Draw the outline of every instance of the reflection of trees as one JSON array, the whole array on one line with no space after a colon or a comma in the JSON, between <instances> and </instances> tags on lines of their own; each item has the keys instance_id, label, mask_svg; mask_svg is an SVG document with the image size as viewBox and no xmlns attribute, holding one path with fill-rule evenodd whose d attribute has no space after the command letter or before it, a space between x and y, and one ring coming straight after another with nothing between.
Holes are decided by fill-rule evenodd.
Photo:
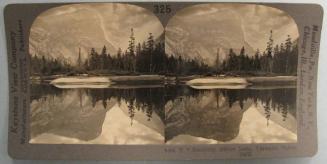
<instances>
[{"instance_id":1,"label":"reflection of trees","mask_svg":"<svg viewBox=\"0 0 327 164\"><path fill-rule=\"evenodd\" d=\"M213 93L214 92L209 92L202 96L195 98L181 96L182 101L176 99L172 106L168 107L169 108L166 113L165 141L168 141L177 136L182 134L211 139L224 142L229 141L233 139L238 135L243 114L249 107L252 101L250 100L245 100L243 103L244 111L237 101L234 104L230 105L227 97L220 96L219 92Z\"/></svg>"},{"instance_id":2,"label":"reflection of trees","mask_svg":"<svg viewBox=\"0 0 327 164\"><path fill-rule=\"evenodd\" d=\"M243 108L242 106L244 101L248 99L253 99L253 100L257 105L259 101L265 108L267 120L268 118L271 110L281 113L285 120L289 111L295 118L296 114L295 112L296 108L296 89L290 88L285 88L284 89L280 89L258 90L247 89L239 90L221 90L221 91L224 96L229 98L229 103L231 106L234 102L239 101L240 103L241 108Z\"/></svg>"},{"instance_id":3,"label":"reflection of trees","mask_svg":"<svg viewBox=\"0 0 327 164\"><path fill-rule=\"evenodd\" d=\"M164 103L163 98L164 92L164 88L149 88L121 89L111 88L109 89L87 89L88 96L90 96L92 101L95 103L92 104L94 104L99 101L106 102L106 101L112 99L110 98L114 98L119 102L117 103L121 104L123 100L127 104L129 111L130 117L133 118L135 111L136 110L144 112L148 117L150 119L152 115L152 112L155 111L162 118L164 118L163 107L164 109Z\"/></svg>"},{"instance_id":4,"label":"reflection of trees","mask_svg":"<svg viewBox=\"0 0 327 164\"><path fill-rule=\"evenodd\" d=\"M85 94L89 96L94 108L97 102L101 102L105 109L107 106L107 102L113 98L117 100L120 105L123 101L127 104L131 120L133 118L136 111L142 111L148 118L150 120L153 112L156 112L162 120L165 120L165 105L170 101L178 100L179 97L193 97L193 98L205 96L214 90L198 90L190 88L186 86L168 85L167 86L155 88L143 88L121 89L116 88L96 89L79 89L81 94ZM253 100L255 104L259 103L263 105L267 120L270 117L271 110L276 111L282 115L285 121L289 113L296 117L295 108L296 110L296 89L287 89L282 89L259 90L247 89L236 90L224 89L217 89L213 91L216 97L215 101L217 101L217 108L219 108L219 97L225 97L230 107L236 102L239 102L240 108L243 110L244 102L248 100ZM62 90L49 85L31 85L31 100L37 100L46 97L47 95L54 96L60 96L69 90Z\"/></svg>"},{"instance_id":5,"label":"reflection of trees","mask_svg":"<svg viewBox=\"0 0 327 164\"><path fill-rule=\"evenodd\" d=\"M108 102L108 108L104 108L99 104L96 108L92 107L91 101L86 95L85 90L74 90L70 89L66 90L62 90L48 85L32 86L32 91L31 93L36 95L31 96L30 115L30 126L31 128L30 137L33 138L45 133L53 134L73 138L77 138L84 141L92 140L101 134L103 124L107 111L114 105L115 100Z\"/></svg>"},{"instance_id":6,"label":"reflection of trees","mask_svg":"<svg viewBox=\"0 0 327 164\"><path fill-rule=\"evenodd\" d=\"M169 106L166 115L165 141L169 141L176 136L183 134L211 139L224 142L232 140L238 135L241 121L244 113L253 103L263 106L258 108L258 110L263 110L268 124L272 111L278 111L284 119L284 122L289 112L295 117L295 103L296 89L279 89L261 90L243 89L239 90L223 89L218 89L216 90L202 90L196 98L189 96L182 95L171 103L174 105Z\"/></svg>"},{"instance_id":7,"label":"reflection of trees","mask_svg":"<svg viewBox=\"0 0 327 164\"><path fill-rule=\"evenodd\" d=\"M61 96L64 92L64 90L60 89L57 88L51 85L43 84L31 84L30 87L31 87L30 96L31 101L34 100L38 100L44 98L46 98L48 95L53 97L57 96Z\"/></svg>"}]
</instances>

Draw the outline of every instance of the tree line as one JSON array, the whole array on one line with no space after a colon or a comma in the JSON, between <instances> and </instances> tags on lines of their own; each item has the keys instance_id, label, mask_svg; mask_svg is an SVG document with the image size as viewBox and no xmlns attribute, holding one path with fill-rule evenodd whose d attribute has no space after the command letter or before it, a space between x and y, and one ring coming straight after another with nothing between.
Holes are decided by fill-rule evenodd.
<instances>
[{"instance_id":1,"label":"tree line","mask_svg":"<svg viewBox=\"0 0 327 164\"><path fill-rule=\"evenodd\" d=\"M148 39L142 43L136 44L133 29L131 29L131 34L128 47L123 53L120 48L115 56L107 52L106 46L105 45L100 53L96 52L94 48L91 49L90 58L85 61L83 68L89 71L104 72L108 73L137 74L175 74L199 74L204 73L209 70L209 66L204 63L203 61L194 59L189 59L183 58L180 54L179 56L173 55L170 56L165 53L165 47L164 43L160 42L156 42L153 35L149 33Z\"/></svg>"},{"instance_id":2,"label":"tree line","mask_svg":"<svg viewBox=\"0 0 327 164\"><path fill-rule=\"evenodd\" d=\"M46 75L65 74L71 72L75 69L74 68L70 63L69 61L61 59L57 59L49 57L46 58L43 54L41 57L34 55L30 58L31 67L30 65L32 75Z\"/></svg>"},{"instance_id":3,"label":"tree line","mask_svg":"<svg viewBox=\"0 0 327 164\"><path fill-rule=\"evenodd\" d=\"M82 89L78 91L79 97L87 95L94 109L97 103L102 103L103 108L107 108L107 103L111 100L116 100L120 106L122 103L126 102L129 110L129 115L132 120L137 110L140 111L147 115L150 120L154 111L165 122L165 108L167 108L167 103L171 102L174 103L180 103L180 101L188 102L192 98L199 98L208 96L208 94L214 93L217 99L224 97L230 108L237 103L243 111L244 109L244 103L248 100L253 100L255 105L263 104L266 119L269 120L273 110L281 114L284 120L286 120L289 113L296 118L296 89L294 88L265 90L255 90L247 89L235 90L227 89L205 90L200 90L192 89L186 86L180 85L172 85L174 86L169 86L154 88L140 88L120 89L116 88L98 89ZM63 90L50 85L41 85L31 84L31 102L36 101L46 101L53 100L54 97L60 97L73 91L72 89ZM48 100L44 98L48 96ZM217 110L219 110L219 106L217 106ZM76 102L82 104L82 102ZM214 108L209 110L215 110Z\"/></svg>"},{"instance_id":4,"label":"tree line","mask_svg":"<svg viewBox=\"0 0 327 164\"><path fill-rule=\"evenodd\" d=\"M216 62L219 64L216 65L218 70L222 72L249 72L254 71L269 74L276 73L274 74L292 75L296 75L297 71L298 53L298 45L292 42L292 38L288 35L288 36L284 43L274 45L274 41L272 36L273 32L271 30L269 41L267 42L267 46L266 50L262 53L257 49L256 53L252 56L247 55L243 46L237 56L233 49L229 49L228 59L223 61L222 63L217 62L219 58L217 54Z\"/></svg>"},{"instance_id":5,"label":"tree line","mask_svg":"<svg viewBox=\"0 0 327 164\"><path fill-rule=\"evenodd\" d=\"M292 43L292 39L289 35L285 42L278 45L274 45L273 32L271 31L266 50L261 53L258 49L254 55L247 54L244 45L238 54L231 48L226 58L222 61L218 50L214 64L210 65L204 61L201 57L192 58L186 57L188 55L175 53L169 55L165 53L165 46L163 42L155 40L153 35L150 32L147 40L141 43L136 43L133 29L131 29L128 48L124 51L120 48L115 54L110 54L105 45L99 53L92 47L87 59L82 60L80 50L75 66L66 60L47 58L43 56L39 57L35 55L31 57L31 62L32 74L43 75L66 74L79 74L83 73L94 74L113 74L117 75L148 74L175 75L207 75L232 73L239 74L255 73L270 74L296 75L297 67L298 49L297 44Z\"/></svg>"}]
</instances>

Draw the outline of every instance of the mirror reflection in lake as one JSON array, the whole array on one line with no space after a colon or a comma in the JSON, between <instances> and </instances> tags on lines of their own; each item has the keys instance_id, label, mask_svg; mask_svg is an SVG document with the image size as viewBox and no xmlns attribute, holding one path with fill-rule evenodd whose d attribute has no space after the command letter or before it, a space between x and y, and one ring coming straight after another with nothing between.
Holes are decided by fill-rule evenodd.
<instances>
[{"instance_id":1,"label":"mirror reflection in lake","mask_svg":"<svg viewBox=\"0 0 327 164\"><path fill-rule=\"evenodd\" d=\"M258 88L236 89L194 89L185 85L161 85L133 88L109 88L87 89L78 88L70 89L60 89L48 84L31 84L30 121L30 143L47 144L206 144L229 143L288 143L297 142L296 99L296 88Z\"/></svg>"}]
</instances>

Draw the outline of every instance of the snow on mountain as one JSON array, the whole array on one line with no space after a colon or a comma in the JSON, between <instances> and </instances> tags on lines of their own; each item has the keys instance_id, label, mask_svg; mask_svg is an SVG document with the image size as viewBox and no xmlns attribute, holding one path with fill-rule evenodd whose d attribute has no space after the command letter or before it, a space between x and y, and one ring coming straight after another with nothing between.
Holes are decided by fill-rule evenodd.
<instances>
[{"instance_id":1,"label":"snow on mountain","mask_svg":"<svg viewBox=\"0 0 327 164\"><path fill-rule=\"evenodd\" d=\"M221 95L217 95L214 93L208 93L200 97L194 98L181 96L178 101L167 103L165 112L166 116L165 140L168 141L180 135L189 135L208 139L212 139L225 142L231 140L237 136L239 132L239 128L244 112L248 109L251 104L251 100L247 100L243 102L243 109L238 101L232 104L229 104L229 99ZM191 103L196 102L198 103Z\"/></svg>"},{"instance_id":2,"label":"snow on mountain","mask_svg":"<svg viewBox=\"0 0 327 164\"><path fill-rule=\"evenodd\" d=\"M137 110L133 111L135 112L133 118L131 118L131 127L136 122L143 125L156 132L162 136L164 136L164 132L165 126L163 121L156 112L153 112L150 119L143 111L135 109ZM128 103L124 102L122 103L121 103L119 107L123 112L125 115L125 117L130 117L130 113L128 105L129 105Z\"/></svg>"},{"instance_id":3,"label":"snow on mountain","mask_svg":"<svg viewBox=\"0 0 327 164\"><path fill-rule=\"evenodd\" d=\"M68 90L61 96L45 95L43 100L33 100L30 105L31 111L31 137L32 139L36 137L45 133L49 133L67 137L86 141L91 140L97 137L101 134L103 122L105 118L105 115L109 109L111 109L117 102L116 100L112 99L105 102L107 104L105 108L103 105L104 102L99 101L93 103L91 97L87 96L85 92L80 90Z\"/></svg>"},{"instance_id":4,"label":"snow on mountain","mask_svg":"<svg viewBox=\"0 0 327 164\"><path fill-rule=\"evenodd\" d=\"M157 17L150 11L143 8L128 4L110 3L84 3L59 6L48 10L39 15L35 20L31 28L30 35L30 55L42 55L57 58L64 58L75 64L78 57L79 48L81 48L81 53L82 59L87 58L91 48L95 48L99 52L105 44L110 54L116 54L119 47L125 50L127 47L132 27L136 38L136 43L145 41L148 37L148 33L152 33L156 40L165 40L166 53L171 54L183 55L187 57L201 59L210 64L213 64L218 49L222 60L227 57L230 47L234 49L237 54L244 45L247 54L253 55L257 48L264 50L269 37L270 30L273 30L274 43L278 44L285 41L289 34L295 41L299 36L297 27L293 19L286 13L280 10L274 8L261 5L241 4L243 5L229 4L210 4L195 5L178 11L176 15L171 17L164 31L164 28Z\"/></svg>"},{"instance_id":5,"label":"snow on mountain","mask_svg":"<svg viewBox=\"0 0 327 164\"><path fill-rule=\"evenodd\" d=\"M35 20L31 28L30 35L30 49L29 51L31 55L42 55L57 58L64 58L70 60L73 64L77 61L79 49L81 47L81 55L83 59L87 58L91 48L95 48L99 52L105 44L109 53L113 55L117 53L118 48L127 49L129 38L131 34L131 28L134 28L134 35L136 38L136 42L141 42L147 39L148 33L152 33L155 38L160 36L163 32L163 28L157 17L149 11L143 8L132 5L107 3L87 3L83 4L75 4L56 7L48 10L39 15Z\"/></svg>"},{"instance_id":6,"label":"snow on mountain","mask_svg":"<svg viewBox=\"0 0 327 164\"><path fill-rule=\"evenodd\" d=\"M208 24L207 20L200 18L191 19L177 18L176 19L172 18L166 29L166 52L169 54L175 54L186 55L191 58L201 57L207 62L212 64L215 60L216 55L218 49L221 49L220 56L224 59L228 53L230 48L233 48L236 52L240 50L244 45L248 53L253 53L254 49L246 43L240 24L235 24L238 22L234 22L226 20L221 20L220 24L224 24L224 28L211 25L207 26L203 26L204 24Z\"/></svg>"},{"instance_id":7,"label":"snow on mountain","mask_svg":"<svg viewBox=\"0 0 327 164\"><path fill-rule=\"evenodd\" d=\"M273 8L260 5L250 5L220 4L205 4L201 5L195 5L184 9L180 11L173 17L169 21L166 28L166 35L165 39L166 47L166 52L169 54L185 55L192 58L199 57L203 58L205 61L212 64L215 60L218 48L221 59L226 58L230 48L234 48L234 52L239 53L240 50L244 45L247 55L254 55L256 49L265 50L268 39L270 34L270 30L273 30L273 38L275 43L278 44L285 41L289 34L295 41L298 37L298 29L293 19L283 11Z\"/></svg>"}]
</instances>

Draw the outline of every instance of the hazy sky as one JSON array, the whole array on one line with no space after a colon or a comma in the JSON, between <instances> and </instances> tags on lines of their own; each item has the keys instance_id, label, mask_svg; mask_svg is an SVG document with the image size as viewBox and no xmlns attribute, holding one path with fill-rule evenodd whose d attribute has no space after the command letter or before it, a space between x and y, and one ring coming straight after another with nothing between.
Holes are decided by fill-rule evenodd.
<instances>
[{"instance_id":1,"label":"hazy sky","mask_svg":"<svg viewBox=\"0 0 327 164\"><path fill-rule=\"evenodd\" d=\"M134 28L136 42L141 42L147 39L149 33L153 33L154 37L159 37L163 33L164 28L157 17L150 11L140 7L133 5L114 3L85 3L60 6L48 10L39 15L34 22L31 29L30 42L30 54L37 54L46 55L54 57L64 57L72 61L76 61L80 47L84 60L88 55L91 48L96 48L99 52L105 44L111 54L115 54L120 46L123 50L127 49L131 28ZM212 56L216 54L217 48L226 49L233 48L238 51L243 45L251 55L255 49L265 50L269 34L269 30L273 30L275 43L279 43L284 42L288 34L295 40L299 37L297 26L291 17L286 13L277 9L260 5L240 4L225 4L213 3L211 4L204 4L187 7L177 12L177 14L170 19L166 28L166 51L169 55L173 49L179 49L187 54L195 56L200 56L208 61L212 61Z\"/></svg>"},{"instance_id":2,"label":"hazy sky","mask_svg":"<svg viewBox=\"0 0 327 164\"><path fill-rule=\"evenodd\" d=\"M152 33L155 37L159 37L163 33L163 28L157 17L150 11L140 7L133 5L114 3L86 3L84 4L77 4L60 6L47 10L37 17L31 29L31 35L30 40L31 47L30 51L32 55L37 51L42 51L43 53L55 56L64 56L74 58L78 55L78 47L82 47L83 56L86 57L87 52L89 52L91 47L99 49L106 45L111 53L115 53L120 46L123 50L127 48L132 27L134 30L134 34L136 38L136 42L141 42L147 39L149 33Z\"/></svg>"},{"instance_id":3,"label":"hazy sky","mask_svg":"<svg viewBox=\"0 0 327 164\"><path fill-rule=\"evenodd\" d=\"M189 55L191 57L200 56L209 62L213 60L212 56L215 56L218 48L225 50L219 54L226 55L229 49L240 50L243 45L251 56L258 47L262 51L266 49L268 38L269 40L270 30L273 30L273 36L275 44L279 44L285 41L288 35L290 35L294 41L299 37L297 26L292 18L286 13L278 9L261 5L243 4L231 4L214 3L210 4L204 4L187 7L179 11L174 17L170 19L166 28L166 53L172 53L176 48L182 53Z\"/></svg>"},{"instance_id":4,"label":"hazy sky","mask_svg":"<svg viewBox=\"0 0 327 164\"><path fill-rule=\"evenodd\" d=\"M233 26L239 26L242 30L245 39L252 47L256 47L262 49L266 48L266 40L268 40L270 30L273 30L273 33L276 43L286 40L286 36L290 34L293 39L297 39L299 36L297 26L293 19L285 12L278 9L261 5L243 4L220 4L211 4L197 5L185 8L177 13L170 23L172 25L180 23L183 23L183 26L189 26L194 27L193 30L204 30L208 33L212 33L211 31L219 30L221 27L225 30L233 30ZM207 35L203 37L218 37L220 36ZM225 28L225 24L229 24L231 28ZM187 23L185 23L185 20L191 20ZM196 28L200 26L203 28ZM182 22L179 20L184 20ZM223 33L225 32L221 31Z\"/></svg>"}]
</instances>

